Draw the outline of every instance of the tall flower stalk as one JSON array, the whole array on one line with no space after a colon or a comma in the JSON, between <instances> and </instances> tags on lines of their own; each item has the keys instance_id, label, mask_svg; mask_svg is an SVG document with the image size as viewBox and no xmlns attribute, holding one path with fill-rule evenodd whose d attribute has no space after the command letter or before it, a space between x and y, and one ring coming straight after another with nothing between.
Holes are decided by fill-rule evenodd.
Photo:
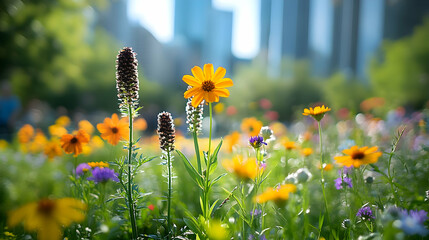
<instances>
[{"instance_id":1,"label":"tall flower stalk","mask_svg":"<svg viewBox=\"0 0 429 240\"><path fill-rule=\"evenodd\" d=\"M172 230L171 229L171 209L172 187L172 177L171 166L172 168L171 162L172 158L171 153L174 149L175 133L175 129L172 117L170 113L166 112L163 112L158 115L158 125L157 132L159 136L160 147L163 151L163 157L166 161L168 173L168 185L167 208L167 228L168 232L167 239L171 239Z\"/></svg>"},{"instance_id":2,"label":"tall flower stalk","mask_svg":"<svg viewBox=\"0 0 429 240\"><path fill-rule=\"evenodd\" d=\"M197 158L197 170L181 151L177 151L184 163L187 171L195 182L201 189L200 196L200 201L203 219L208 222L215 207L216 201L212 206L210 203L210 194L211 188L223 175L221 175L214 179L210 179L210 174L216 169L218 158L218 153L222 144L222 140L212 152L212 125L213 121L212 106L212 102L218 102L220 97L228 97L230 93L226 88L233 86L232 80L228 78L224 78L226 71L223 67L218 67L215 72L212 64L205 64L203 70L198 66L191 68L192 74L183 76L182 80L190 86L184 94L184 97L188 99L188 103L186 108L187 112L187 121L189 128L193 135L196 158ZM209 104L209 134L208 151L203 153L204 161L206 169L203 169L198 142L198 133L201 127L202 113L202 105L203 101ZM187 225L201 238L207 238L206 227L198 220L194 217L190 216L193 223Z\"/></svg>"},{"instance_id":3,"label":"tall flower stalk","mask_svg":"<svg viewBox=\"0 0 429 240\"><path fill-rule=\"evenodd\" d=\"M324 166L323 165L324 161L323 160L323 153L322 134L322 130L320 121L322 120L326 112L330 111L331 109L322 105L321 107L319 106L315 107L314 109L310 107L309 109L305 108L303 114L305 116L311 116L316 120L318 124L319 138L320 160L320 166ZM326 214L328 225L330 224L329 215L328 205L325 192L324 168L322 167L321 168L321 185L324 202Z\"/></svg>"},{"instance_id":4,"label":"tall flower stalk","mask_svg":"<svg viewBox=\"0 0 429 240\"><path fill-rule=\"evenodd\" d=\"M133 198L133 184L132 167L133 163L132 160L134 147L133 144L133 118L137 116L139 94L138 96L139 85L136 54L134 52L131 48L125 47L119 53L117 57L116 85L118 93L118 98L120 102L119 108L123 115L128 116L129 120L129 140L127 144L128 155L127 160L128 169L127 172L127 185L125 189L127 197L126 196L128 206L132 232L132 239L137 239L138 235L136 221L135 202Z\"/></svg>"}]
</instances>

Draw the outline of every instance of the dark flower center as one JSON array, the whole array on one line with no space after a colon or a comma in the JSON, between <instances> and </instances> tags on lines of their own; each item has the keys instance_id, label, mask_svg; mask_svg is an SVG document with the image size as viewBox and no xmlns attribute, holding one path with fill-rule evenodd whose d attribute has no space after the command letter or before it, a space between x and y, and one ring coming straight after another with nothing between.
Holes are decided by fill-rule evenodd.
<instances>
[{"instance_id":1,"label":"dark flower center","mask_svg":"<svg viewBox=\"0 0 429 240\"><path fill-rule=\"evenodd\" d=\"M38 204L37 211L42 214L45 215L50 215L53 211L55 207L55 202L53 200L47 199L43 199L38 202Z\"/></svg>"},{"instance_id":2,"label":"dark flower center","mask_svg":"<svg viewBox=\"0 0 429 240\"><path fill-rule=\"evenodd\" d=\"M70 143L74 144L78 142L78 139L75 137L73 137L70 141Z\"/></svg>"},{"instance_id":3,"label":"dark flower center","mask_svg":"<svg viewBox=\"0 0 429 240\"><path fill-rule=\"evenodd\" d=\"M215 87L214 83L210 80L206 80L202 82L202 89L207 92L208 92L212 91Z\"/></svg>"},{"instance_id":4,"label":"dark flower center","mask_svg":"<svg viewBox=\"0 0 429 240\"><path fill-rule=\"evenodd\" d=\"M117 127L115 127L111 128L111 129L114 134L118 133L118 131L119 131Z\"/></svg>"},{"instance_id":5,"label":"dark flower center","mask_svg":"<svg viewBox=\"0 0 429 240\"><path fill-rule=\"evenodd\" d=\"M362 152L358 151L359 152L355 152L351 155L352 159L356 159L360 160L364 158L365 156L366 155Z\"/></svg>"}]
</instances>

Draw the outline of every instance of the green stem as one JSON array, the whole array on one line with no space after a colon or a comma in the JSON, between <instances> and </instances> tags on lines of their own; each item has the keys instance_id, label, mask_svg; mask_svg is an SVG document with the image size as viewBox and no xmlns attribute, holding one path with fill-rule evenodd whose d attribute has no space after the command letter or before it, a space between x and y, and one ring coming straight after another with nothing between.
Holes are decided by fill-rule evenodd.
<instances>
[{"instance_id":1,"label":"green stem","mask_svg":"<svg viewBox=\"0 0 429 240\"><path fill-rule=\"evenodd\" d=\"M202 170L200 154L199 146L198 142L197 131L194 126L193 136L194 144L194 146L197 159L198 171L199 174L202 174Z\"/></svg>"},{"instance_id":2,"label":"green stem","mask_svg":"<svg viewBox=\"0 0 429 240\"><path fill-rule=\"evenodd\" d=\"M170 223L171 215L171 199L172 193L171 195L172 190L172 186L171 167L171 162L170 151L167 151L167 157L168 175L168 189L167 208L167 225L168 235L167 239L171 239L171 221Z\"/></svg>"},{"instance_id":3,"label":"green stem","mask_svg":"<svg viewBox=\"0 0 429 240\"><path fill-rule=\"evenodd\" d=\"M205 175L205 180L203 198L203 204L204 204L203 208L204 210L203 215L207 220L210 217L208 213L209 211L209 179L211 163L211 158L210 154L211 150L212 130L212 103L209 103L209 115L210 119L209 124L209 145L207 155L207 167Z\"/></svg>"},{"instance_id":4,"label":"green stem","mask_svg":"<svg viewBox=\"0 0 429 240\"><path fill-rule=\"evenodd\" d=\"M325 183L324 176L323 159L322 136L322 132L321 125L320 121L318 121L319 139L320 158L321 174L321 184L322 190L325 206L328 225L330 225L329 214L327 201L325 191Z\"/></svg>"},{"instance_id":5,"label":"green stem","mask_svg":"<svg viewBox=\"0 0 429 240\"><path fill-rule=\"evenodd\" d=\"M132 194L132 186L131 181L132 183L131 168L132 151L133 147L133 120L132 105L128 105L129 126L129 136L128 157L128 189L127 193L130 217L131 222L132 234L132 239L137 239L137 230L135 212L134 208L134 204Z\"/></svg>"}]
</instances>

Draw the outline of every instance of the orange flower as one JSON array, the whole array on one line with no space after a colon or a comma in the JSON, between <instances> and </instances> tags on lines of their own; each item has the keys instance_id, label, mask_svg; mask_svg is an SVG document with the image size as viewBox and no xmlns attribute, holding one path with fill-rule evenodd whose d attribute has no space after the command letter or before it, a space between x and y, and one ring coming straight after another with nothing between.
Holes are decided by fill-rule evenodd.
<instances>
[{"instance_id":1,"label":"orange flower","mask_svg":"<svg viewBox=\"0 0 429 240\"><path fill-rule=\"evenodd\" d=\"M294 143L296 142L291 141L287 141L283 143L283 146L288 150L292 150L297 148L296 144Z\"/></svg>"},{"instance_id":2,"label":"orange flower","mask_svg":"<svg viewBox=\"0 0 429 240\"><path fill-rule=\"evenodd\" d=\"M191 69L193 76L189 75L184 75L182 80L192 87L184 93L184 97L188 99L188 98L193 97L192 102L192 106L196 108L200 103L204 100L209 103L215 102L219 102L219 97L229 97L230 94L226 87L234 86L232 80L228 78L224 78L226 71L224 68L220 67L217 68L216 72L214 72L213 64L204 64L204 72L198 65Z\"/></svg>"},{"instance_id":3,"label":"orange flower","mask_svg":"<svg viewBox=\"0 0 429 240\"><path fill-rule=\"evenodd\" d=\"M139 131L145 131L147 128L147 123L145 119L143 118L139 118L135 120L133 124L134 128Z\"/></svg>"},{"instance_id":4,"label":"orange flower","mask_svg":"<svg viewBox=\"0 0 429 240\"><path fill-rule=\"evenodd\" d=\"M253 179L257 176L258 172L258 168L257 160L254 158L250 158L246 160L243 160L243 157L239 155L239 156L235 157L231 160L224 160L222 163L223 167L228 171L235 174L238 177L244 179Z\"/></svg>"},{"instance_id":5,"label":"orange flower","mask_svg":"<svg viewBox=\"0 0 429 240\"><path fill-rule=\"evenodd\" d=\"M61 116L55 121L55 125L63 126L64 127L68 126L71 122L70 118L67 116L63 116L65 115Z\"/></svg>"},{"instance_id":6,"label":"orange flower","mask_svg":"<svg viewBox=\"0 0 429 240\"><path fill-rule=\"evenodd\" d=\"M306 157L311 155L312 153L313 155L313 149L311 148L303 148L301 152L302 155Z\"/></svg>"},{"instance_id":7,"label":"orange flower","mask_svg":"<svg viewBox=\"0 0 429 240\"><path fill-rule=\"evenodd\" d=\"M296 186L292 184L284 184L274 189L272 188L267 188L267 190L263 193L259 195L254 200L258 203L264 203L271 200L275 202L278 206L280 206L284 205L289 198L289 194L292 193L296 192L297 190Z\"/></svg>"},{"instance_id":8,"label":"orange flower","mask_svg":"<svg viewBox=\"0 0 429 240\"><path fill-rule=\"evenodd\" d=\"M246 133L250 136L257 136L259 133L263 125L261 121L258 120L254 117L250 117L252 118L245 118L242 120L241 127L242 131Z\"/></svg>"},{"instance_id":9,"label":"orange flower","mask_svg":"<svg viewBox=\"0 0 429 240\"><path fill-rule=\"evenodd\" d=\"M52 161L54 157L59 156L61 156L63 153L61 149L61 146L58 140L52 140L45 145L44 150L45 155L48 156L48 160L51 161Z\"/></svg>"},{"instance_id":10,"label":"orange flower","mask_svg":"<svg viewBox=\"0 0 429 240\"><path fill-rule=\"evenodd\" d=\"M323 170L325 171L329 171L333 169L333 164L329 163L327 164L325 163L321 166L323 166ZM319 169L321 169L320 164L318 166Z\"/></svg>"},{"instance_id":11,"label":"orange flower","mask_svg":"<svg viewBox=\"0 0 429 240\"><path fill-rule=\"evenodd\" d=\"M48 129L51 136L58 137L60 138L61 137L66 134L67 134L67 129L60 125L50 125Z\"/></svg>"},{"instance_id":12,"label":"orange flower","mask_svg":"<svg viewBox=\"0 0 429 240\"><path fill-rule=\"evenodd\" d=\"M94 131L94 126L87 120L81 120L78 124L79 129L85 130L85 132L87 132L90 136Z\"/></svg>"},{"instance_id":13,"label":"orange flower","mask_svg":"<svg viewBox=\"0 0 429 240\"><path fill-rule=\"evenodd\" d=\"M92 168L100 167L99 168L109 167L109 164L101 161L99 162L90 162L86 163Z\"/></svg>"},{"instance_id":14,"label":"orange flower","mask_svg":"<svg viewBox=\"0 0 429 240\"><path fill-rule=\"evenodd\" d=\"M32 153L39 153L43 151L45 146L48 141L48 140L44 134L39 128L38 130L37 128L36 133L32 141L29 143L28 148L29 152Z\"/></svg>"},{"instance_id":15,"label":"orange flower","mask_svg":"<svg viewBox=\"0 0 429 240\"><path fill-rule=\"evenodd\" d=\"M60 141L61 142L61 146L63 149L67 154L74 153L75 157L81 153L82 153L82 145L88 143L90 139L90 137L88 133L87 133L83 130L79 130L77 134L71 135L73 134L67 134L63 135Z\"/></svg>"},{"instance_id":16,"label":"orange flower","mask_svg":"<svg viewBox=\"0 0 429 240\"><path fill-rule=\"evenodd\" d=\"M21 143L28 143L30 141L34 134L34 129L31 125L27 124L25 124L18 132L18 141Z\"/></svg>"},{"instance_id":17,"label":"orange flower","mask_svg":"<svg viewBox=\"0 0 429 240\"><path fill-rule=\"evenodd\" d=\"M309 109L305 108L303 114L304 116L308 116L310 115L318 121L320 121L322 119L326 112L330 111L331 109L323 105L320 107L321 106L316 106L314 109L310 107Z\"/></svg>"},{"instance_id":18,"label":"orange flower","mask_svg":"<svg viewBox=\"0 0 429 240\"><path fill-rule=\"evenodd\" d=\"M378 148L377 146L376 146L369 148L366 146L359 148L358 146L354 146L349 149L347 149L343 150L343 153L347 155L345 156L340 156L334 157L334 160L338 163L347 167L351 167L352 165L357 168L358 167L364 164L368 164L377 162L379 157L382 155L382 152L377 152Z\"/></svg>"},{"instance_id":19,"label":"orange flower","mask_svg":"<svg viewBox=\"0 0 429 240\"><path fill-rule=\"evenodd\" d=\"M104 122L102 123L97 124L97 128L101 134L101 137L105 140L107 140L110 144L115 145L117 145L120 139L128 139L129 131L128 123L126 118L122 118L119 120L117 114L112 114L112 118L105 118Z\"/></svg>"},{"instance_id":20,"label":"orange flower","mask_svg":"<svg viewBox=\"0 0 429 240\"><path fill-rule=\"evenodd\" d=\"M230 153L233 151L233 147L238 144L240 140L240 136L239 132L235 131L234 132L226 136L224 141L226 146L227 151Z\"/></svg>"}]
</instances>

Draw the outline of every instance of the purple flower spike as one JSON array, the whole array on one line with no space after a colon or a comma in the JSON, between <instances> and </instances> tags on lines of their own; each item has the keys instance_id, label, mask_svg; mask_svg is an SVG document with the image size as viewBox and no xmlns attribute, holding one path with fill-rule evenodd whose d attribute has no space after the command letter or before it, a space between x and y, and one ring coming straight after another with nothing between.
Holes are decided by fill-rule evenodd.
<instances>
[{"instance_id":1,"label":"purple flower spike","mask_svg":"<svg viewBox=\"0 0 429 240\"><path fill-rule=\"evenodd\" d=\"M76 168L76 175L80 176L81 175L85 174L85 172L87 172L91 170L91 167L86 163L83 163L79 164Z\"/></svg>"},{"instance_id":2,"label":"purple flower spike","mask_svg":"<svg viewBox=\"0 0 429 240\"><path fill-rule=\"evenodd\" d=\"M112 180L116 182L119 182L119 180L117 176L118 174L114 172L114 170L106 167L104 168L99 168L97 167L92 171L93 177L89 177L88 180L94 181L96 183L105 183L109 180Z\"/></svg>"},{"instance_id":3,"label":"purple flower spike","mask_svg":"<svg viewBox=\"0 0 429 240\"><path fill-rule=\"evenodd\" d=\"M352 183L352 179L347 177L342 178L340 177L334 180L335 182L335 186L337 190L343 189L343 187L347 187L351 188L353 187Z\"/></svg>"},{"instance_id":4,"label":"purple flower spike","mask_svg":"<svg viewBox=\"0 0 429 240\"><path fill-rule=\"evenodd\" d=\"M254 148L259 148L263 145L261 144L267 145L266 141L265 143L263 137L259 136L253 136L255 137L251 137L249 140L250 145Z\"/></svg>"},{"instance_id":5,"label":"purple flower spike","mask_svg":"<svg viewBox=\"0 0 429 240\"><path fill-rule=\"evenodd\" d=\"M364 221L371 221L375 218L371 209L369 206L365 206L358 210L356 216L361 218Z\"/></svg>"}]
</instances>

